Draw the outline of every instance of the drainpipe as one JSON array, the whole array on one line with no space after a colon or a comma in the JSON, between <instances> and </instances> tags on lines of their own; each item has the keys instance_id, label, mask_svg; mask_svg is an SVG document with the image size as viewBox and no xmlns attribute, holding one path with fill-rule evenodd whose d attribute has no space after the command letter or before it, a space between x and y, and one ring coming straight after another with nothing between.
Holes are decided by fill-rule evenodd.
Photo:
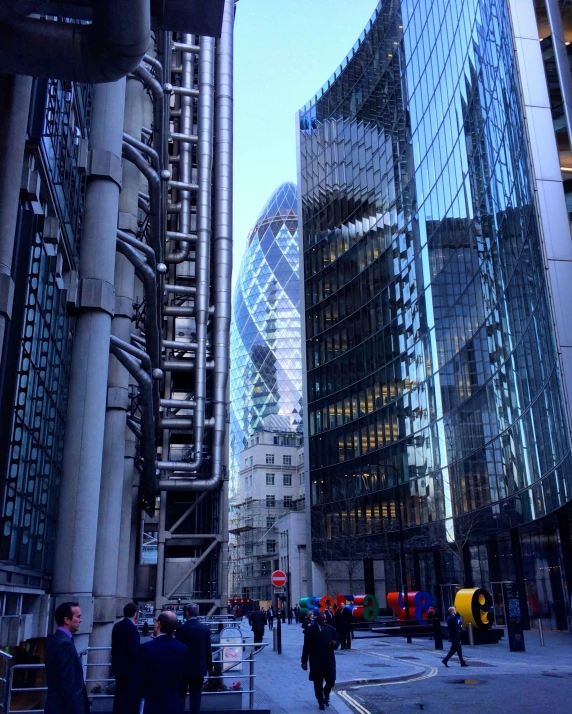
<instances>
[{"instance_id":1,"label":"drainpipe","mask_svg":"<svg viewBox=\"0 0 572 714\"><path fill-rule=\"evenodd\" d=\"M24 17L16 17L0 23L0 72L38 77L44 77L90 84L110 83L124 77L138 67L150 44L150 0L98 0L92 3L93 23L85 25Z\"/></svg>"},{"instance_id":2,"label":"drainpipe","mask_svg":"<svg viewBox=\"0 0 572 714\"><path fill-rule=\"evenodd\" d=\"M178 490L185 491L212 490L218 487L222 481L227 401L227 386L229 363L229 339L231 299L232 245L232 131L233 109L233 43L234 3L230 0L226 1L221 39L218 41L216 86L217 138L215 181L215 247L216 255L214 279L215 308L214 313L214 386L213 409L214 418L213 475L210 479L162 479L158 486L165 491ZM158 462L158 468L167 471L191 473L197 470L197 451L202 447L202 435L199 443L195 432L195 462ZM205 38L201 38L201 64L209 50L205 48ZM202 369L206 370L206 353L202 351ZM197 294L201 287L201 281L197 278ZM199 222L199 241L202 236L201 230L202 226ZM201 419L204 425L204 405ZM195 401L198 393L195 387ZM196 361L201 353L199 348Z\"/></svg>"},{"instance_id":3,"label":"drainpipe","mask_svg":"<svg viewBox=\"0 0 572 714\"><path fill-rule=\"evenodd\" d=\"M82 242L79 269L80 286L78 311L72 355L67 419L65 436L59 512L52 591L57 601L78 601L82 608L84 624L75 644L80 652L87 647L93 620L93 588L106 406L111 321L115 306L114 278L115 270L115 249L121 175L121 157L125 94L125 79L109 84L101 84L94 87L92 122L90 136L90 168L87 180Z\"/></svg>"},{"instance_id":4,"label":"drainpipe","mask_svg":"<svg viewBox=\"0 0 572 714\"><path fill-rule=\"evenodd\" d=\"M180 109L181 113L180 132L176 137L179 143L179 181L184 184L191 184L192 176L192 161L191 144L187 139L192 135L193 125L193 97L186 95L180 95ZM164 261L168 264L178 264L188 259L190 251L191 211L191 198L189 192L180 191L179 231L175 234L171 233L168 237L178 239L178 248L168 253ZM182 68L181 85L185 88L192 87L194 79L194 60L191 54L182 51ZM187 40L193 36L184 35Z\"/></svg>"},{"instance_id":5,"label":"drainpipe","mask_svg":"<svg viewBox=\"0 0 572 714\"><path fill-rule=\"evenodd\" d=\"M7 323L11 317L14 285L11 275L17 218L21 175L26 138L32 79L28 77L15 77L7 75L0 75L0 155L1 159L0 164L0 363L2 358L4 336Z\"/></svg>"}]
</instances>

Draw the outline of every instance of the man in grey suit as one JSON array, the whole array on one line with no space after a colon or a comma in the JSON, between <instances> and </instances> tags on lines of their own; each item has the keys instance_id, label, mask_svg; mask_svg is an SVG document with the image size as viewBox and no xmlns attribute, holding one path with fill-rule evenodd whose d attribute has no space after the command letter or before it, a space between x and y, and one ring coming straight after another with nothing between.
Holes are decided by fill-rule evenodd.
<instances>
[{"instance_id":1,"label":"man in grey suit","mask_svg":"<svg viewBox=\"0 0 572 714\"><path fill-rule=\"evenodd\" d=\"M56 608L54 616L57 626L56 633L48 638L46 649L46 663L45 667L47 686L47 693L44 714L89 714L89 707L81 663L72 638L78 630L81 623L81 610L77 602L66 602L61 604Z\"/></svg>"}]
</instances>

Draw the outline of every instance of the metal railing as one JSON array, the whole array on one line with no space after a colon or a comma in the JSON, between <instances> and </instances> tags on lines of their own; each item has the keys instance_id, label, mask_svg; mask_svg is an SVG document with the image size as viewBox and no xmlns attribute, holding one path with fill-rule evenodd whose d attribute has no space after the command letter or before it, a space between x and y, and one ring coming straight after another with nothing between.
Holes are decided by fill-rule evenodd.
<instances>
[{"instance_id":1,"label":"metal railing","mask_svg":"<svg viewBox=\"0 0 572 714\"><path fill-rule=\"evenodd\" d=\"M248 695L248 709L254 709L255 653L269 644L243 641L239 643L212 644L213 654L213 673L208 675L206 685L207 689L203 690L202 697L213 696ZM14 686L14 676L21 672L45 671L45 664L32 664L10 665L11 656L0 650L0 663L3 668L0 678L2 693L0 708L1 714L42 714L44 710L43 704L38 708L25 708L28 700L36 698L43 700L43 693L48 690L45 684L37 686L35 681L33 686ZM100 678L86 677L85 682L89 699L112 699L115 693L106 691L108 686L114 682L113 678L106 677ZM110 662L89 662L89 654L93 652L110 651L112 647L91 647L80 653L84 670L94 667L110 667ZM242 650L243 657L239 659L235 658L225 659L223 651L228 648ZM224 667L225 663L234 668L239 665L247 665L247 671L228 674ZM226 679L240 682L240 689L224 688ZM21 697L17 708L12 708L14 695ZM101 691L93 691L92 685L105 683ZM221 687L209 690L209 681L212 687ZM244 687L242 680L248 680ZM248 649L248 656L243 655Z\"/></svg>"}]
</instances>

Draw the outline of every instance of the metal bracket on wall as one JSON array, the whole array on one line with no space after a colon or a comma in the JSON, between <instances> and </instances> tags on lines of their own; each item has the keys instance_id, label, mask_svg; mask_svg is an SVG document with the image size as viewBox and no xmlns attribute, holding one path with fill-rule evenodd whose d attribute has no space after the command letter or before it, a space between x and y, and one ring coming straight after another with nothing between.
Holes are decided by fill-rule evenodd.
<instances>
[{"instance_id":1,"label":"metal bracket on wall","mask_svg":"<svg viewBox=\"0 0 572 714\"><path fill-rule=\"evenodd\" d=\"M122 184L122 162L120 157L109 151L94 149L89 152L88 168L87 173L88 180L96 178L99 179L107 179L113 181L120 189Z\"/></svg>"}]
</instances>

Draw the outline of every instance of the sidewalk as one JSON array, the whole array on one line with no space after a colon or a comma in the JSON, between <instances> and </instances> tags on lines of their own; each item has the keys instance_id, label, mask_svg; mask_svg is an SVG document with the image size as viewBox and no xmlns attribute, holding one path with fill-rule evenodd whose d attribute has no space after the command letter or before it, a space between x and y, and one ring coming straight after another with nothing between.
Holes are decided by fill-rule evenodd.
<instances>
[{"instance_id":1,"label":"sidewalk","mask_svg":"<svg viewBox=\"0 0 572 714\"><path fill-rule=\"evenodd\" d=\"M353 711L336 692L369 682L390 683L418 680L462 671L455 656L446 669L441 662L450 644L444 640L444 651L436 651L432 640L414 638L412 644L407 644L404 638L353 639L352 651L336 651L337 681L328 711L337 714L349 714ZM257 707L270 709L273 714L304 714L318 711L312 684L300 666L303 638L301 625L282 625L282 654L272 651L272 633L266 629L264 639L269 645L256 656L255 703ZM483 671L479 668L494 668L494 674L522 673L524 667L557 675L572 672L572 635L567 633L545 632L545 647L540 646L539 633L534 630L524 632L526 652L510 653L506 635L498 645L484 645L473 648L463 647L463 652L470 667L462 670L463 677L473 672ZM242 632L247 632L246 622Z\"/></svg>"}]
</instances>

